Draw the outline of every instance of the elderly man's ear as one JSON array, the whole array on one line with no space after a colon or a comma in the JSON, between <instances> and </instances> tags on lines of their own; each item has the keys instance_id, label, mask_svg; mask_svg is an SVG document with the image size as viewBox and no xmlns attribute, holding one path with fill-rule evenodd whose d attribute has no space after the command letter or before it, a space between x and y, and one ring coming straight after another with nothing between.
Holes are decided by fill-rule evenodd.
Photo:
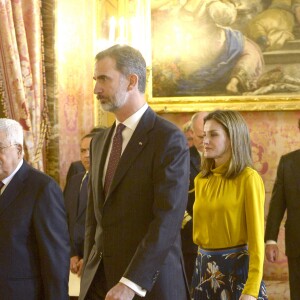
<instances>
[{"instance_id":1,"label":"elderly man's ear","mask_svg":"<svg viewBox=\"0 0 300 300\"><path fill-rule=\"evenodd\" d=\"M18 144L17 143L16 147L18 151L18 155L20 156L23 156L23 149L22 145Z\"/></svg>"}]
</instances>

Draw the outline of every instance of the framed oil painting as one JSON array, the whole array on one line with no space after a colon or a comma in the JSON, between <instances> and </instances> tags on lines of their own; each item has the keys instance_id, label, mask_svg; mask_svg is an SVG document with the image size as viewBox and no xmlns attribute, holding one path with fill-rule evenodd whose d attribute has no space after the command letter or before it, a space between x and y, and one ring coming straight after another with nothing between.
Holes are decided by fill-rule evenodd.
<instances>
[{"instance_id":1,"label":"framed oil painting","mask_svg":"<svg viewBox=\"0 0 300 300\"><path fill-rule=\"evenodd\" d=\"M202 110L208 111L218 108L250 111L257 110L300 110L300 0L198 0L151 0L151 51L151 64L149 68L148 102L157 112L190 112Z\"/></svg>"}]
</instances>

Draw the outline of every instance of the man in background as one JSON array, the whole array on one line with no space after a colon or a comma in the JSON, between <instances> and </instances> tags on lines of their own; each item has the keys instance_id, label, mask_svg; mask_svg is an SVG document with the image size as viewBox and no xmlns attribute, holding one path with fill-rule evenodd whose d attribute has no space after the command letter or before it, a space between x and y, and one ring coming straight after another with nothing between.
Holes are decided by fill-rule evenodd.
<instances>
[{"instance_id":1,"label":"man in background","mask_svg":"<svg viewBox=\"0 0 300 300\"><path fill-rule=\"evenodd\" d=\"M77 160L79 161L73 161L70 165L67 173L66 180L66 184L64 190L64 194L65 192L65 190L68 184L68 183L72 177L73 176L80 173L85 172L85 168L81 160Z\"/></svg>"},{"instance_id":2,"label":"man in background","mask_svg":"<svg viewBox=\"0 0 300 300\"><path fill-rule=\"evenodd\" d=\"M68 170L66 178L66 184L64 190L64 194L65 192L66 187L72 176L86 171L85 167L82 162L82 160L78 160L71 163ZM101 127L96 127L91 130L90 132L91 134L95 134L99 131L106 128L105 126L99 126Z\"/></svg>"},{"instance_id":3,"label":"man in background","mask_svg":"<svg viewBox=\"0 0 300 300\"><path fill-rule=\"evenodd\" d=\"M0 299L53 300L68 300L69 254L69 239L63 197L61 190L55 181L45 174L31 167L23 158L23 130L20 124L14 120L0 118L0 246Z\"/></svg>"},{"instance_id":4,"label":"man in background","mask_svg":"<svg viewBox=\"0 0 300 300\"><path fill-rule=\"evenodd\" d=\"M85 228L85 218L88 194L88 175L90 164L89 149L90 151L90 143L94 133L86 134L81 140L80 145L80 154L81 162L85 169L85 171L72 176L66 186L64 193L65 203L70 239L71 248L70 271L80 277L83 263L84 244Z\"/></svg>"},{"instance_id":5,"label":"man in background","mask_svg":"<svg viewBox=\"0 0 300 300\"><path fill-rule=\"evenodd\" d=\"M207 113L202 112L198 112L193 115L190 122L190 128L192 132L193 141L193 145L190 149L190 167L189 184L188 201L187 206L182 225L181 236L182 234L182 248L185 265L186 274L189 284L191 284L191 282L195 264L195 260L197 256L197 247L193 241L193 224L192 220L193 212L193 207L195 200L194 183L194 179L200 171L201 158L201 154L203 151L203 125L204 127L203 118Z\"/></svg>"},{"instance_id":6,"label":"man in background","mask_svg":"<svg viewBox=\"0 0 300 300\"><path fill-rule=\"evenodd\" d=\"M182 128L187 140L188 146L189 148L193 146L194 145L193 140L193 132L191 128L191 121L189 121L185 123Z\"/></svg>"},{"instance_id":7,"label":"man in background","mask_svg":"<svg viewBox=\"0 0 300 300\"><path fill-rule=\"evenodd\" d=\"M91 145L90 187L87 210L84 261L84 267L81 281L80 300L102 299L109 300L115 299L130 300L137 295L150 300L163 300L176 299L185 300L189 298L188 285L185 278L181 247L180 227L187 201L189 168L189 154L186 140L182 132L173 124L157 116L147 104L145 97L146 73L146 63L140 52L132 47L124 45L116 45L97 54L94 73L95 85L94 91L104 110L112 112L117 119L112 127L97 134L93 139Z\"/></svg>"},{"instance_id":8,"label":"man in background","mask_svg":"<svg viewBox=\"0 0 300 300\"><path fill-rule=\"evenodd\" d=\"M300 300L300 232L299 228L300 210L300 150L296 150L282 156L278 165L276 181L273 188L267 220L265 234L266 248L265 250L268 261L273 262L277 262L279 255L279 251L277 243L278 234L283 217L286 211L287 212L287 216L285 224L285 239L286 253L288 261L290 292L291 300ZM300 118L298 121L298 127L300 131Z\"/></svg>"}]
</instances>

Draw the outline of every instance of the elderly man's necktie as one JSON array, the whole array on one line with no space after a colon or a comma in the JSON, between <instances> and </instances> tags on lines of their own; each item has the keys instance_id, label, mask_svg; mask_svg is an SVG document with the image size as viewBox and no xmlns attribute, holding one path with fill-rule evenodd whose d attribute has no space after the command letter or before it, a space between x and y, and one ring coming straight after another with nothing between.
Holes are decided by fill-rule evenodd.
<instances>
[{"instance_id":1,"label":"elderly man's necktie","mask_svg":"<svg viewBox=\"0 0 300 300\"><path fill-rule=\"evenodd\" d=\"M123 142L122 136L122 132L126 126L124 124L120 123L117 127L116 132L113 139L112 147L109 159L105 178L104 185L104 192L106 196L108 194L107 193L111 184L116 169L121 155L122 149L122 140Z\"/></svg>"}]
</instances>

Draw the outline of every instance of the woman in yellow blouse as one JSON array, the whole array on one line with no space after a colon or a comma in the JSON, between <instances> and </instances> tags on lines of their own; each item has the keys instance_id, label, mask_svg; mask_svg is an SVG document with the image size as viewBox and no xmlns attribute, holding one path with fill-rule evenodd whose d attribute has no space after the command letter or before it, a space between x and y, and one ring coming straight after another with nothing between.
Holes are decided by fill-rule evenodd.
<instances>
[{"instance_id":1,"label":"woman in yellow blouse","mask_svg":"<svg viewBox=\"0 0 300 300\"><path fill-rule=\"evenodd\" d=\"M193 278L192 287L192 300L199 300L212 299L219 300L233 299L240 300L267 299L265 286L262 281L264 254L264 206L265 194L263 181L258 173L253 169L252 162L249 132L246 123L239 113L232 111L216 111L207 115L204 119L204 150L201 171L195 179L195 202L193 212L193 240L199 246Z\"/></svg>"}]
</instances>

